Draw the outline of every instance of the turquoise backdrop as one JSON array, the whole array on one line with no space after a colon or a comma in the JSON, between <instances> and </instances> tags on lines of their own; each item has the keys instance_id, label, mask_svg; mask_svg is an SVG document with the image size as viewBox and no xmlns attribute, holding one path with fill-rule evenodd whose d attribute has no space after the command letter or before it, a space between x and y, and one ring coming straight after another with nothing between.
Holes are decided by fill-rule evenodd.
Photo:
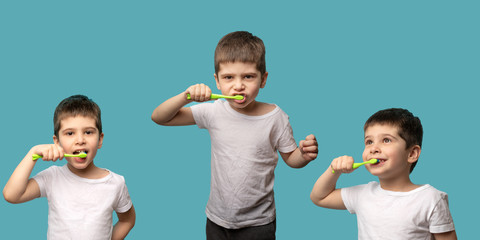
<instances>
[{"instance_id":1,"label":"turquoise backdrop","mask_svg":"<svg viewBox=\"0 0 480 240\"><path fill-rule=\"evenodd\" d=\"M137 223L127 239L205 239L205 208L209 193L210 171L210 140L207 131L195 127L162 127L153 123L149 117L157 105L195 83L204 83L215 89L213 55L218 40L227 33L239 30L247 30L263 39L267 48L267 69L269 76L266 88L261 91L257 100L276 104L289 114L295 137L299 141L312 132L319 141L319 158L302 169L291 169L281 160L276 168L275 194L277 209L277 239L355 239L357 235L356 216L343 211L318 208L310 201L309 194L315 181L335 157L348 154L360 159L363 148L363 122L377 110L393 107L407 108L421 118L424 128L424 144L420 160L411 178L417 184L428 183L449 194L450 206L459 239L475 239L478 223L478 171L479 127L480 5L478 1L370 1L142 1L46 1L0 1L0 115L2 163L0 169L0 184L2 188L19 162L33 145L53 142L53 110L61 100L74 94L85 94L98 103L103 111L104 143L95 160L96 164L125 176L137 213ZM38 199L19 205L8 204L2 197L0 201L0 239L46 239L48 209L46 199ZM351 174L342 176L338 185L344 187L376 180L363 168ZM40 161L36 166L33 175L49 167L52 163Z\"/></svg>"}]
</instances>

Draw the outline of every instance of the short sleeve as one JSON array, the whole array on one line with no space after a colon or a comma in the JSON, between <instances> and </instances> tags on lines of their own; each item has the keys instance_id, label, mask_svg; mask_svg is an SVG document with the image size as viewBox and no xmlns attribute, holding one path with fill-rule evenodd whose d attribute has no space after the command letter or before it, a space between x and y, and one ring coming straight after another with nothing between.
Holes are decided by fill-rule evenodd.
<instances>
[{"instance_id":1,"label":"short sleeve","mask_svg":"<svg viewBox=\"0 0 480 240\"><path fill-rule=\"evenodd\" d=\"M40 197L47 197L47 186L50 181L51 183L52 175L54 174L54 170L55 166L52 166L40 172L32 178L37 182L40 190Z\"/></svg>"},{"instance_id":2,"label":"short sleeve","mask_svg":"<svg viewBox=\"0 0 480 240\"><path fill-rule=\"evenodd\" d=\"M118 213L123 213L127 211L131 208L132 204L132 202L124 179L122 176L122 184L121 189L119 194L118 199L116 206L114 206L114 210Z\"/></svg>"},{"instance_id":3,"label":"short sleeve","mask_svg":"<svg viewBox=\"0 0 480 240\"><path fill-rule=\"evenodd\" d=\"M355 187L350 187L346 188L342 188L341 191L341 197L345 206L347 209L351 214L356 214L354 205L355 207L354 197L351 196L353 196L355 191Z\"/></svg>"},{"instance_id":4,"label":"short sleeve","mask_svg":"<svg viewBox=\"0 0 480 240\"><path fill-rule=\"evenodd\" d=\"M211 115L212 107L214 103L200 103L202 104L197 104L190 107L192 112L195 123L198 127L204 129L209 127L209 116Z\"/></svg>"},{"instance_id":5,"label":"short sleeve","mask_svg":"<svg viewBox=\"0 0 480 240\"><path fill-rule=\"evenodd\" d=\"M441 196L440 200L436 204L430 219L430 225L429 229L431 233L442 233L451 231L455 230L452 217L449 208L448 200L448 196L445 192L440 192Z\"/></svg>"},{"instance_id":6,"label":"short sleeve","mask_svg":"<svg viewBox=\"0 0 480 240\"><path fill-rule=\"evenodd\" d=\"M278 151L284 153L288 153L294 151L297 147L297 146L296 142L293 136L293 130L289 122L287 122L287 124L285 128L279 138L278 143Z\"/></svg>"}]
</instances>

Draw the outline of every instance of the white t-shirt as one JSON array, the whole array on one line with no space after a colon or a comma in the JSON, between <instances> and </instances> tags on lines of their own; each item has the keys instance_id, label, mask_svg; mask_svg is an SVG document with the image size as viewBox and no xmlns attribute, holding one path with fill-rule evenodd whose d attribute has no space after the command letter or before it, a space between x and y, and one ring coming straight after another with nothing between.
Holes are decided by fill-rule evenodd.
<instances>
[{"instance_id":1,"label":"white t-shirt","mask_svg":"<svg viewBox=\"0 0 480 240\"><path fill-rule=\"evenodd\" d=\"M49 207L47 239L88 239L90 240L95 239L102 240L111 239L112 229L113 229L112 216L113 211L120 213L128 211L131 207L132 203L123 177L110 171L108 175L100 179L88 179L79 177L70 171L67 165L62 166L52 166L45 170L37 174L34 178L40 188L41 196L47 198Z\"/></svg>"},{"instance_id":2,"label":"white t-shirt","mask_svg":"<svg viewBox=\"0 0 480 240\"><path fill-rule=\"evenodd\" d=\"M208 129L211 139L211 182L210 195L206 210L207 217L212 221L221 226L232 229L268 224L275 219L275 208L273 188L274 182L274 170L278 161L278 151L287 153L294 151L297 147L287 115L277 105L273 111L261 116L250 116L239 113L232 108L227 101L218 100L212 103L202 103L191 107L194 119L198 127Z\"/></svg>"},{"instance_id":3,"label":"white t-shirt","mask_svg":"<svg viewBox=\"0 0 480 240\"><path fill-rule=\"evenodd\" d=\"M344 188L340 191L344 203L349 212L353 214L357 214L358 234L358 239L372 240L377 239L385 240L390 239L407 239L411 240L416 239L422 240L429 239L433 239L432 233L440 233L452 231L455 229L448 205L448 197L446 193L442 192L427 184L408 192L395 192L382 189L378 182L371 182L367 184Z\"/></svg>"}]
</instances>

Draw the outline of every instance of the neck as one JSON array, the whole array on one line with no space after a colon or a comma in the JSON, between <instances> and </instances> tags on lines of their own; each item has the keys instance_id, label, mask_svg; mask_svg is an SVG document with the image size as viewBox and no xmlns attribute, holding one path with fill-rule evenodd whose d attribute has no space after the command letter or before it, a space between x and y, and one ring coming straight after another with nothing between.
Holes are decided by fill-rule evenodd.
<instances>
[{"instance_id":1,"label":"neck","mask_svg":"<svg viewBox=\"0 0 480 240\"><path fill-rule=\"evenodd\" d=\"M409 176L408 176L401 178L385 179L379 178L381 188L388 191L403 192L407 192L415 189L419 187L419 186L411 182Z\"/></svg>"},{"instance_id":2,"label":"neck","mask_svg":"<svg viewBox=\"0 0 480 240\"><path fill-rule=\"evenodd\" d=\"M232 109L242 114L250 116L260 116L269 113L269 112L274 110L275 106L270 104L268 104L261 102L254 101L244 108L237 108L232 105L233 104L230 105Z\"/></svg>"},{"instance_id":3,"label":"neck","mask_svg":"<svg viewBox=\"0 0 480 240\"><path fill-rule=\"evenodd\" d=\"M67 164L68 167L71 172L76 175L83 178L90 179L98 179L104 177L109 173L103 169L101 169L94 165L94 164L92 161L86 168L82 169L77 169L72 166L69 164Z\"/></svg>"}]
</instances>

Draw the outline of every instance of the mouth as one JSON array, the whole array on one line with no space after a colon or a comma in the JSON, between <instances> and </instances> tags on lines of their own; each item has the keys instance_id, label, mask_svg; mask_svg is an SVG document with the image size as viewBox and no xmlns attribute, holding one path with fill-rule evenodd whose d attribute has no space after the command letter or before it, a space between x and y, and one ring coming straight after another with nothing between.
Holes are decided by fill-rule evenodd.
<instances>
[{"instance_id":1,"label":"mouth","mask_svg":"<svg viewBox=\"0 0 480 240\"><path fill-rule=\"evenodd\" d=\"M385 159L375 158L379 161L376 163L371 165L382 165L388 160Z\"/></svg>"},{"instance_id":2,"label":"mouth","mask_svg":"<svg viewBox=\"0 0 480 240\"><path fill-rule=\"evenodd\" d=\"M77 150L73 152L73 155L77 155L83 153L87 154L88 156L88 150ZM79 159L83 159L81 160L86 159L86 157L84 158L76 157Z\"/></svg>"},{"instance_id":3,"label":"mouth","mask_svg":"<svg viewBox=\"0 0 480 240\"><path fill-rule=\"evenodd\" d=\"M245 102L246 100L247 99L245 94L243 93L235 93L237 94L233 94L233 96L238 95L244 96L243 97L243 99L241 100L235 100L233 101L239 104L241 104Z\"/></svg>"}]
</instances>

